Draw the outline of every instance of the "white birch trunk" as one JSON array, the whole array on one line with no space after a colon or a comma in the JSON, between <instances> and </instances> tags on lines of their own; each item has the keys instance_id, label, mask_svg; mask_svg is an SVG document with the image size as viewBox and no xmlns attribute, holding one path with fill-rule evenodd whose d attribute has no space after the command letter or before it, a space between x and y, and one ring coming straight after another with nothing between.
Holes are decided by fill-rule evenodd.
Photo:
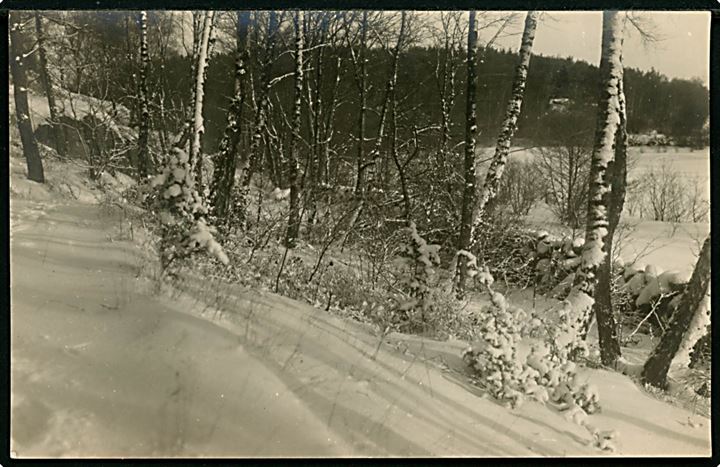
<instances>
[{"instance_id":1,"label":"white birch trunk","mask_svg":"<svg viewBox=\"0 0 720 467\"><path fill-rule=\"evenodd\" d=\"M205 12L198 51L198 59L196 68L195 91L195 98L193 106L193 119L192 136L190 152L190 158L191 166L195 168L198 182L198 190L200 190L202 180L201 176L202 172L201 141L204 130L203 113L204 85L208 60L209 44L214 16L214 11Z\"/></svg>"},{"instance_id":2,"label":"white birch trunk","mask_svg":"<svg viewBox=\"0 0 720 467\"><path fill-rule=\"evenodd\" d=\"M526 18L520 48L518 54L519 58L514 77L511 97L508 103L505 117L500 134L498 137L494 156L486 175L484 184L477 201L476 213L471 232L471 250L477 241L476 234L483 222L487 206L497 196L513 137L517 129L517 124L520 114L526 85L527 77L539 12L535 11L528 11Z\"/></svg>"},{"instance_id":3,"label":"white birch trunk","mask_svg":"<svg viewBox=\"0 0 720 467\"><path fill-rule=\"evenodd\" d=\"M596 272L602 263L606 254L603 247L605 238L608 233L607 201L610 188L606 175L607 166L614 158L614 149L616 136L621 123L621 113L620 84L623 78L622 47L625 19L625 13L616 11L605 11L603 15L602 51L600 68L601 78L601 86L598 107L598 119L591 163L588 208L585 241L582 253L582 260L571 291L567 299L568 324L562 331L562 337L558 345L571 352L583 341L585 324L588 320L594 304L594 294L597 282Z\"/></svg>"},{"instance_id":4,"label":"white birch trunk","mask_svg":"<svg viewBox=\"0 0 720 467\"><path fill-rule=\"evenodd\" d=\"M138 174L140 179L144 179L148 176L149 160L149 122L150 116L148 100L149 96L147 80L148 76L149 58L147 32L147 11L141 11L139 15L140 25L140 58L141 62L140 71L140 77L139 96L141 117L139 123L138 148Z\"/></svg>"},{"instance_id":5,"label":"white birch trunk","mask_svg":"<svg viewBox=\"0 0 720 467\"><path fill-rule=\"evenodd\" d=\"M477 124L476 110L477 76L478 25L475 11L469 11L469 18L467 56L466 114L464 160L464 182L460 224L460 231L458 241L458 251L465 251L470 244L472 231L472 216L476 193L475 150L476 146ZM457 264L457 280L455 287L458 294L463 294L467 272L467 263L464 255L458 255Z\"/></svg>"}]
</instances>

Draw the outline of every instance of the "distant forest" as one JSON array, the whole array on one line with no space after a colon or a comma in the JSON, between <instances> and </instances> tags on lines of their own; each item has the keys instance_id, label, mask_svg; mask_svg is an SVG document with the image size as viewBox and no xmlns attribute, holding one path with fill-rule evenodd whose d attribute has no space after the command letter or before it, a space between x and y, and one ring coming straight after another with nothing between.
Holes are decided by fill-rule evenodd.
<instances>
[{"instance_id":1,"label":"distant forest","mask_svg":"<svg viewBox=\"0 0 720 467\"><path fill-rule=\"evenodd\" d=\"M709 114L709 90L698 80L670 79L654 70L644 71L631 68L625 70L625 87L628 105L628 133L646 133L654 130L672 138L682 145L687 140L708 139L702 130ZM550 98L569 98L572 103L567 121L575 130L587 132L589 145L595 122L595 112L589 109L597 104L598 68L583 61L533 55L529 69L522 114L519 123L517 137L541 145L548 136L547 130L555 123L556 118L546 118L551 111ZM491 49L486 50L483 62L478 65L478 110L479 142L492 145L502 121L511 90L513 71L517 61L517 51ZM414 110L414 120L422 115L428 125L441 120L435 69L439 52L436 48L415 47L407 51L399 59L397 92L403 97L403 107ZM209 64L205 113L206 118L205 151L214 152L221 139L233 90L233 55L228 53L215 55ZM356 122L356 90L349 74L341 84L341 93L349 98L338 110L336 117L338 138L353 132ZM186 80L169 81L168 93L181 96L184 101L190 98L189 58L175 56L166 66L172 76L187 76ZM458 67L456 80L457 94L452 112L453 140L462 141L464 112L465 67ZM381 102L387 73L370 72L368 76L371 90L369 102ZM369 63L389 68L387 53L381 50L373 50L368 54ZM288 79L278 91L289 107L292 100L292 80ZM276 75L292 73L292 57L278 61ZM373 128L373 114L368 117L369 127Z\"/></svg>"},{"instance_id":2,"label":"distant forest","mask_svg":"<svg viewBox=\"0 0 720 467\"><path fill-rule=\"evenodd\" d=\"M582 61L533 55L516 138L529 144L562 144L563 126L571 127L575 134L583 134L590 146L594 129L598 76L597 67ZM85 21L82 42L78 40L72 57L50 59L67 62L65 66L71 71L75 60L82 76L71 72L62 85L70 90L120 103L129 108L135 120L139 114L136 97L138 69L135 26L123 15L108 12L104 15L75 15ZM625 89L628 105L628 132L632 134L656 131L670 137L679 145L701 146L708 143L707 129L703 128L709 116L709 90L698 80L670 79L654 70L645 71L629 68L625 72ZM440 45L424 47L410 44L399 57L397 84L401 134L412 135L412 129L438 127L441 120L439 65L449 63L454 73L454 101L450 110L451 142L461 143L463 135L466 69L462 50L457 49L446 63L446 50ZM164 129L173 132L182 125L179 117L191 101L192 80L192 58L165 43L150 42L149 82L153 90L151 116L153 122L175 121ZM516 52L482 47L478 68L478 143L491 145L501 124L510 93L513 70L517 60ZM234 85L234 53L231 47L216 47L209 60L204 110L205 122L203 149L207 154L216 152L225 128ZM334 57L342 57L338 87L339 104L335 116L334 146L340 149L354 132L359 106L348 47L336 45L326 53L323 93L329 101L335 78L332 68ZM367 126L371 133L377 125L392 60L387 48L378 46L367 50ZM273 84L271 99L273 119L279 123L289 115L293 99L293 54L286 53L289 40L284 37L276 49L270 75L278 81ZM249 70L252 76L251 89L260 82L260 46L250 49ZM564 118L551 110L551 98L569 99ZM167 18L153 14L149 19L151 28L162 28ZM430 131L420 133L426 144L432 147L439 133ZM113 75L95 74L87 69L110 66ZM256 30L250 34L250 42L263 41ZM30 72L37 70L38 62L30 57ZM31 77L31 86L40 89L40 81ZM308 74L314 74L313 62L307 62ZM245 143L252 125L244 125ZM412 115L412 119L402 123L402 115ZM252 119L252 112L246 112L245 119ZM163 100L162 108L156 103Z\"/></svg>"}]
</instances>

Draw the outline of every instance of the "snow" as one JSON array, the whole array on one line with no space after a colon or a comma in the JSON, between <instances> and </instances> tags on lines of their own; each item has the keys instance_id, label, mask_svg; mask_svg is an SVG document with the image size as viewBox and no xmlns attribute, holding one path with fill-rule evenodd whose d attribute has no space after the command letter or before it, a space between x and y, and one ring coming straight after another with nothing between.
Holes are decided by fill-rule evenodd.
<instances>
[{"instance_id":1,"label":"snow","mask_svg":"<svg viewBox=\"0 0 720 467\"><path fill-rule=\"evenodd\" d=\"M84 201L65 195L57 185L42 186L42 191L23 190L22 161L11 156L11 300L11 448L19 457L35 457L288 456L650 456L655 455L706 456L710 455L710 421L649 395L623 374L579 367L579 380L602 398L602 411L586 418L578 411L565 413L585 419L582 427L540 402L529 401L512 411L488 399L470 380L460 356L467 343L452 340L444 342L394 333L385 336L374 359L379 338L366 327L278 295L244 288L187 273L176 289L164 287L158 292L154 280L155 258L123 234L128 213L97 205L100 194L86 187L84 192L96 194ZM53 178L75 180L74 166L52 163L48 172ZM547 390L532 388L534 399L549 403ZM527 342L518 344L518 357L530 353ZM603 451L603 440L611 440L615 451ZM129 220L139 225L143 214Z\"/></svg>"}]
</instances>

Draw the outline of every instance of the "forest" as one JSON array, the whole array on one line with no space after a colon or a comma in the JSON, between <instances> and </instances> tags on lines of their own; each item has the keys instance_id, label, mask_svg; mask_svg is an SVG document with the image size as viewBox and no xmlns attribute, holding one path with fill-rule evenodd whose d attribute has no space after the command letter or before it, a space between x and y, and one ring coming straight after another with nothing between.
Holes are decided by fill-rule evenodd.
<instances>
[{"instance_id":1,"label":"forest","mask_svg":"<svg viewBox=\"0 0 720 467\"><path fill-rule=\"evenodd\" d=\"M535 37L547 26L547 12L276 11L13 11L9 18L10 83L11 247L13 254L13 450L28 455L91 456L302 455L656 455L665 446L671 455L705 455L709 447L710 350L709 91L700 79L680 79L623 65L623 44L631 33L653 40L642 12L601 12L600 64L534 54ZM62 377L35 373L42 356L54 355L69 385L42 402L34 398L44 377L58 385ZM444 419L432 443L390 413L398 406L421 420ZM521 418L518 434L492 444L494 428L475 411L487 410L509 427ZM133 418L100 401L106 395L140 419L148 416L140 444ZM521 24L517 50L496 45ZM285 414L305 431L276 423ZM456 410L457 422L429 412ZM52 285L32 294L35 279ZM42 436L29 435L44 416ZM69 423L78 428L72 436L60 429ZM214 406L217 392L229 406ZM420 410L410 396L433 408ZM89 394L80 404L75 392Z\"/></svg>"}]
</instances>

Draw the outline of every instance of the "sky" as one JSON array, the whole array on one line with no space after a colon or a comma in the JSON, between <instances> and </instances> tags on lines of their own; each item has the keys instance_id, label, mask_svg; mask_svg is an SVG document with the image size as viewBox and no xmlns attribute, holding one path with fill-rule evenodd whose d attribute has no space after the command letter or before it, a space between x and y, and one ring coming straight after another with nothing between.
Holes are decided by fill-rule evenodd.
<instances>
[{"instance_id":1,"label":"sky","mask_svg":"<svg viewBox=\"0 0 720 467\"><path fill-rule=\"evenodd\" d=\"M673 78L698 78L707 86L709 82L709 52L710 12L638 12L634 14L656 35L658 40L652 43L644 43L639 33L628 23L623 50L624 66L648 70L654 68L661 73ZM600 53L602 13L597 11L591 12L547 12L537 28L533 52L547 56L571 57L595 64L599 63ZM496 42L502 47L515 49L519 47L522 21L518 21L508 32L516 33L500 39Z\"/></svg>"},{"instance_id":2,"label":"sky","mask_svg":"<svg viewBox=\"0 0 720 467\"><path fill-rule=\"evenodd\" d=\"M653 68L671 78L698 79L709 87L710 13L702 11L684 12L647 11L632 13L647 31L651 31L657 40L647 43L629 22L627 26L623 52L624 66L646 70ZM567 12L553 11L544 13L536 32L533 53L549 56L570 57L597 65L600 59L602 11L573 11ZM497 46L516 50L519 46L525 12L516 12L518 20L506 30L507 34L496 40ZM190 44L192 31L189 11L184 13L187 24L185 30L186 39ZM420 12L432 25L434 16L439 25L439 12ZM493 14L502 15L510 12L493 12ZM486 30L487 35L494 34Z\"/></svg>"}]
</instances>

